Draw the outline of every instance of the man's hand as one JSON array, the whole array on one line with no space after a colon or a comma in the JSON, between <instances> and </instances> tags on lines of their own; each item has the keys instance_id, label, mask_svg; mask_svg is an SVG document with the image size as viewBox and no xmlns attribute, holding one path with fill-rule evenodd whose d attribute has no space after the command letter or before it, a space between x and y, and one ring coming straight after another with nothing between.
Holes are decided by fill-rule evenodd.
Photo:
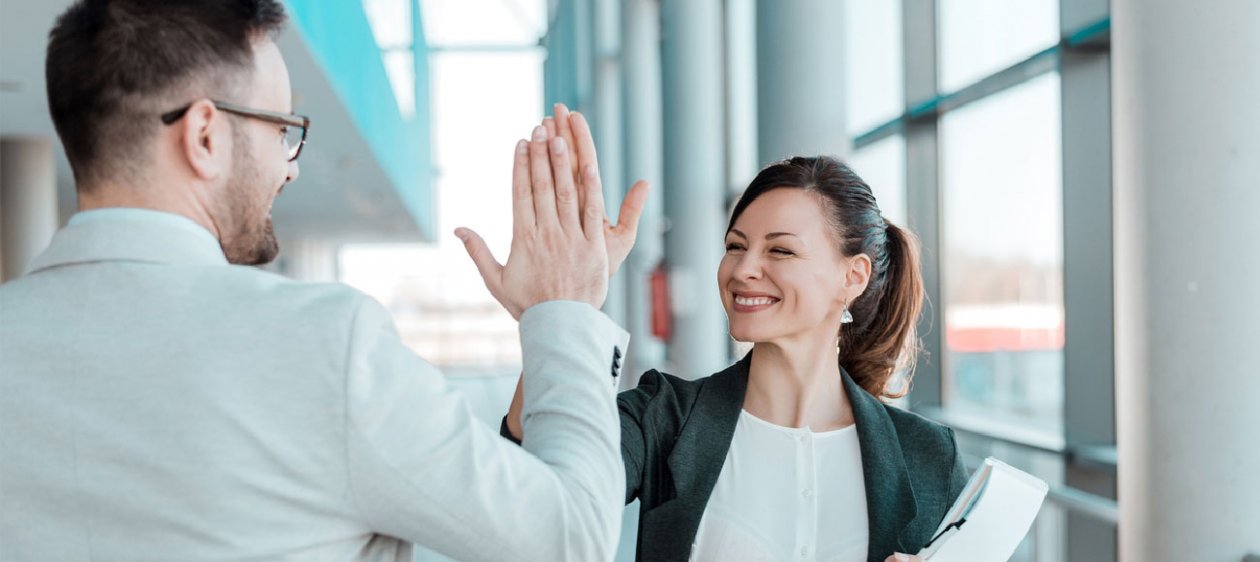
<instances>
[{"instance_id":1,"label":"man's hand","mask_svg":"<svg viewBox=\"0 0 1260 562\"><path fill-rule=\"evenodd\" d=\"M558 103L553 106L554 116L545 118L543 124L549 139L556 137L563 138L576 154L574 158L570 158L570 171L578 188L579 198L591 189L601 190L598 160L593 135L585 118L579 112L570 112L566 106ZM609 277L615 274L630 252L636 239L639 219L648 196L649 183L643 179L633 184L627 192L620 208L617 225L613 225L604 217L604 231L609 263ZM594 169L594 173L588 176L585 172L588 167ZM595 186L584 185L589 181L597 182Z\"/></svg>"},{"instance_id":2,"label":"man's hand","mask_svg":"<svg viewBox=\"0 0 1260 562\"><path fill-rule=\"evenodd\" d=\"M567 300L585 302L599 309L607 295L609 263L605 237L604 202L596 167L580 167L581 193L574 177L570 144L563 138L548 139L544 126L535 127L531 142L521 141L516 146L513 170L513 239L506 265L498 264L481 237L467 228L456 228L455 235L460 238L492 295L517 319L531 306L550 300Z\"/></svg>"}]
</instances>

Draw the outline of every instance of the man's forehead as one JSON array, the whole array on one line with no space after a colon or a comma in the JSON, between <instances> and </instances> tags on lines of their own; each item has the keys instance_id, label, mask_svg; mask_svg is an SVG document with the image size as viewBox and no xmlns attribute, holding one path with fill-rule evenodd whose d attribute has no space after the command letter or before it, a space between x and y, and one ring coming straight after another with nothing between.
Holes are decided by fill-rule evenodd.
<instances>
[{"instance_id":1,"label":"man's forehead","mask_svg":"<svg viewBox=\"0 0 1260 562\"><path fill-rule=\"evenodd\" d=\"M260 102L272 104L282 104L275 109L288 111L291 95L287 68L278 45L268 37L263 37L254 43L254 72L252 78L254 92L249 93L250 97Z\"/></svg>"},{"instance_id":2,"label":"man's forehead","mask_svg":"<svg viewBox=\"0 0 1260 562\"><path fill-rule=\"evenodd\" d=\"M255 68L264 73L273 73L284 67L284 63L282 55L276 43L268 38L264 38L254 42L253 47L253 56Z\"/></svg>"}]
</instances>

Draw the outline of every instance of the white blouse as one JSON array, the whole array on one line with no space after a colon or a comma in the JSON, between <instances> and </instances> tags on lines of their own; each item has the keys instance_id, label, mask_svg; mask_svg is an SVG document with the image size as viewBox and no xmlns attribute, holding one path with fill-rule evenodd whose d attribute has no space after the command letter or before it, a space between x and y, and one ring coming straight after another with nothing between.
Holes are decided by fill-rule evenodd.
<instances>
[{"instance_id":1,"label":"white blouse","mask_svg":"<svg viewBox=\"0 0 1260 562\"><path fill-rule=\"evenodd\" d=\"M691 561L785 561L862 562L866 560L869 532L860 448L855 426L816 433L807 428L780 427L741 410L728 455L702 517L690 557Z\"/></svg>"}]
</instances>

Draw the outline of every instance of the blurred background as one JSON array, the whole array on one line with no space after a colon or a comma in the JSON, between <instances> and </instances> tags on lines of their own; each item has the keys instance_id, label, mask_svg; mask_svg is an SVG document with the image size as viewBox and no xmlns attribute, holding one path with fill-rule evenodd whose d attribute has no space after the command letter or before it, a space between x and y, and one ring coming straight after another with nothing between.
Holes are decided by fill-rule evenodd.
<instances>
[{"instance_id":1,"label":"blurred background","mask_svg":"<svg viewBox=\"0 0 1260 562\"><path fill-rule=\"evenodd\" d=\"M274 205L283 254L269 268L297 279L350 283L390 308L406 342L445 372L496 429L521 367L516 323L490 297L452 230L465 225L481 233L502 261L510 244L510 151L558 101L585 113L596 132L610 217L633 180L654 183L635 251L614 280L605 311L632 333L624 386L652 367L695 379L724 368L742 352L729 339L714 283L728 209L762 165L793 155L830 154L844 159L873 187L885 216L920 236L930 303L919 331L927 351L916 366L911 394L897 404L954 427L972 465L992 454L1051 483L1047 504L1014 561L1237 560L1260 549L1260 457L1257 361L1246 351L1257 341L1260 185L1260 1L1097 0L284 0L293 22L279 41L292 75L295 111L313 118L300 178ZM72 177L46 112L42 53L52 21L70 2L4 0L0 5L0 251L5 279L14 277L76 209ZM633 560L637 507L629 506L618 560Z\"/></svg>"}]
</instances>

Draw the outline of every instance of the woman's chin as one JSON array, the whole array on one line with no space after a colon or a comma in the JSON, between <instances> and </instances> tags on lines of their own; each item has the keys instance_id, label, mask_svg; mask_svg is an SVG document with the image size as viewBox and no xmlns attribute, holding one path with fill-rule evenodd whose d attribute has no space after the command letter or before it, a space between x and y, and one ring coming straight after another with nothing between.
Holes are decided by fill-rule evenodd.
<instances>
[{"instance_id":1,"label":"woman's chin","mask_svg":"<svg viewBox=\"0 0 1260 562\"><path fill-rule=\"evenodd\" d=\"M732 327L729 333L732 339L741 344L754 344L763 342L769 339L768 335L759 330L751 329L741 329L737 327Z\"/></svg>"}]
</instances>

